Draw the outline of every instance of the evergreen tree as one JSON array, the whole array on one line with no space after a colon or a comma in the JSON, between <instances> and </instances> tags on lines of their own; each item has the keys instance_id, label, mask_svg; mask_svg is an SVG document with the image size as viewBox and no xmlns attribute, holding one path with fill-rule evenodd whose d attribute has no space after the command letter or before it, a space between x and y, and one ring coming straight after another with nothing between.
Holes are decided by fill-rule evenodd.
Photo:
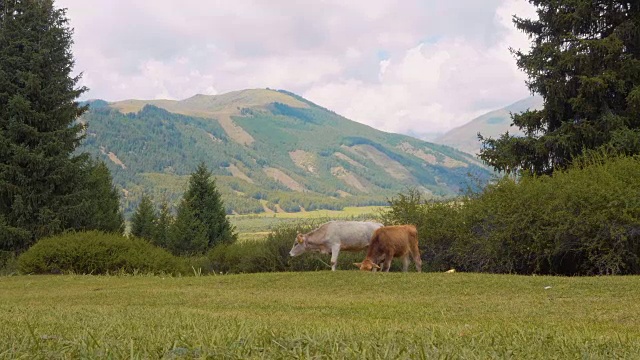
<instances>
[{"instance_id":1,"label":"evergreen tree","mask_svg":"<svg viewBox=\"0 0 640 360\"><path fill-rule=\"evenodd\" d=\"M173 218L169 210L169 206L165 200L161 205L160 211L154 228L153 243L157 246L165 248L170 248L170 236L169 232L172 224L173 224Z\"/></svg>"},{"instance_id":2,"label":"evergreen tree","mask_svg":"<svg viewBox=\"0 0 640 360\"><path fill-rule=\"evenodd\" d=\"M111 175L107 167L104 162L98 160L94 162L90 160L87 164L88 169L86 179L86 200L87 208L85 211L86 217L84 226L74 226L75 228L89 230L101 230L107 232L122 234L125 228L124 221L124 217L120 208L120 198L118 190L114 187Z\"/></svg>"},{"instance_id":3,"label":"evergreen tree","mask_svg":"<svg viewBox=\"0 0 640 360\"><path fill-rule=\"evenodd\" d=\"M215 180L202 162L195 172L190 175L189 186L183 197L183 201L179 205L173 231L171 237L174 244L185 242L185 245L176 245L177 248L183 248L193 252L203 252L218 244L232 242L237 238L234 230L227 217L221 197L216 187ZM205 239L204 244L199 237L189 237L198 235L201 225L204 229ZM192 235L180 234L178 227L193 234Z\"/></svg>"},{"instance_id":4,"label":"evergreen tree","mask_svg":"<svg viewBox=\"0 0 640 360\"><path fill-rule=\"evenodd\" d=\"M64 10L54 8L52 0L16 0L12 1L0 1L0 235L0 250L22 251L41 237L60 232L74 222L84 209L81 205L85 199L82 184L82 168L87 159L86 155L72 155L82 138L80 131L83 125L73 122L86 110L75 101L87 88L77 86L80 76L72 77L73 58L71 53L72 33Z\"/></svg>"},{"instance_id":5,"label":"evergreen tree","mask_svg":"<svg viewBox=\"0 0 640 360\"><path fill-rule=\"evenodd\" d=\"M153 204L149 196L143 194L140 202L136 211L132 216L131 235L150 240L154 238L155 223L157 219Z\"/></svg>"},{"instance_id":6,"label":"evergreen tree","mask_svg":"<svg viewBox=\"0 0 640 360\"><path fill-rule=\"evenodd\" d=\"M574 158L587 149L608 148L627 154L640 154L640 2L613 0L529 0L537 9L538 19L534 20L514 17L515 26L533 39L530 52L513 51L519 67L527 73L529 90L544 97L544 110L526 112L513 116L513 123L525 132L525 137L516 137L506 134L497 139L483 139L484 147L479 157L499 171L550 174L555 168L566 168Z\"/></svg>"},{"instance_id":7,"label":"evergreen tree","mask_svg":"<svg viewBox=\"0 0 640 360\"><path fill-rule=\"evenodd\" d=\"M176 255L189 255L203 253L208 249L208 241L207 226L201 221L197 217L189 204L184 198L178 207L176 218L169 231L170 245L170 251Z\"/></svg>"}]
</instances>

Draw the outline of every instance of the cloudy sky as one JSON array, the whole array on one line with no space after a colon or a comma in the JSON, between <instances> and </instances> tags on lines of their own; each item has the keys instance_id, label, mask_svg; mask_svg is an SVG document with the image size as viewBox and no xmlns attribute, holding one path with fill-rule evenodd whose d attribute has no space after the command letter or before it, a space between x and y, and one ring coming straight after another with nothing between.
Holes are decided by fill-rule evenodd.
<instances>
[{"instance_id":1,"label":"cloudy sky","mask_svg":"<svg viewBox=\"0 0 640 360\"><path fill-rule=\"evenodd\" d=\"M74 29L76 72L83 72L83 84L90 88L84 99L100 98L110 101L126 99L183 99L198 94L217 94L249 88L268 88L289 90L349 118L386 131L409 134L427 138L460 125L485 112L505 106L530 95L524 83L525 77L517 68L508 47L528 49L528 39L511 24L511 15L531 17L536 13L526 0L211 0L156 0L152 1L108 0L57 0L57 6L68 8L68 16Z\"/></svg>"}]
</instances>

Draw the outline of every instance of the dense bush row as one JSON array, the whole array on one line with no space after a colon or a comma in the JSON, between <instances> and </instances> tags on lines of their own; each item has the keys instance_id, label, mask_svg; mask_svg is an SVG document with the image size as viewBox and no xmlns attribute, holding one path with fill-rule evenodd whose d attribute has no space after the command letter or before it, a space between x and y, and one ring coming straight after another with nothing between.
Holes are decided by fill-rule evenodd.
<instances>
[{"instance_id":1,"label":"dense bush row","mask_svg":"<svg viewBox=\"0 0 640 360\"><path fill-rule=\"evenodd\" d=\"M99 274L122 272L131 273L135 272L150 273L187 273L183 260L172 255L168 252L151 244L145 240L134 238L129 238L116 234L110 234L94 231L86 232L68 233L40 240L18 258L18 267L21 272L31 274L62 273Z\"/></svg>"},{"instance_id":2,"label":"dense bush row","mask_svg":"<svg viewBox=\"0 0 640 360\"><path fill-rule=\"evenodd\" d=\"M308 232L326 220L302 220L295 223L283 223L276 227L266 239L237 242L230 244L220 244L203 256L177 257L143 239L99 232L70 233L50 238L43 239L18 258L18 268L22 273L35 274L52 274L67 273L90 274L125 273L168 273L184 275L219 273L245 273L291 271L308 271L329 270L330 255L314 253L309 253L293 258L288 255L298 232ZM362 261L365 252L341 252L338 267L343 270L355 269L352 263Z\"/></svg>"},{"instance_id":3,"label":"dense bush row","mask_svg":"<svg viewBox=\"0 0 640 360\"><path fill-rule=\"evenodd\" d=\"M640 157L591 158L578 162L568 170L541 177L503 178L478 193L453 202L439 203L425 202L418 191L409 191L391 200L391 210L382 215L383 223L412 223L418 226L425 271L441 271L455 268L461 271L531 274L588 275L607 274L640 274L640 181ZM329 255L312 253L293 258L288 256L297 232L307 232L326 221L319 219L280 224L266 239L217 245L205 255L195 258L177 258L143 240L96 232L72 233L41 240L17 260L22 273L46 273L69 272L94 274L121 271L159 272L188 274L213 272L238 273L329 270ZM343 252L339 258L338 269L354 269L352 263L364 259L364 252L355 253Z\"/></svg>"},{"instance_id":4,"label":"dense bush row","mask_svg":"<svg viewBox=\"0 0 640 360\"><path fill-rule=\"evenodd\" d=\"M617 157L613 158L592 156L565 171L556 171L553 176L525 177L517 180L504 178L489 186L481 193L458 202L446 203L424 203L417 192L412 191L392 200L392 211L386 215L384 221L391 223L417 223L427 266L435 270L444 270L453 267L467 271L531 274L593 275L598 274L640 274L640 177L640 157Z\"/></svg>"}]
</instances>

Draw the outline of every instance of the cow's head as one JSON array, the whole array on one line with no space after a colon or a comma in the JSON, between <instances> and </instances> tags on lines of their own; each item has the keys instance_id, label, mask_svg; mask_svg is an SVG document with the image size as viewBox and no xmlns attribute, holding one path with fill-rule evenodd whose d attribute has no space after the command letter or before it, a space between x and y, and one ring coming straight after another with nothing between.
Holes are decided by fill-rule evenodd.
<instances>
[{"instance_id":1,"label":"cow's head","mask_svg":"<svg viewBox=\"0 0 640 360\"><path fill-rule=\"evenodd\" d=\"M375 268L376 269L380 269L380 265L376 264L369 259L368 258L363 261L364 262L358 263L354 263L354 265L358 267L360 270L365 271L370 271Z\"/></svg>"},{"instance_id":2,"label":"cow's head","mask_svg":"<svg viewBox=\"0 0 640 360\"><path fill-rule=\"evenodd\" d=\"M300 255L306 251L306 235L299 233L297 235L293 246L289 253L291 257Z\"/></svg>"}]
</instances>

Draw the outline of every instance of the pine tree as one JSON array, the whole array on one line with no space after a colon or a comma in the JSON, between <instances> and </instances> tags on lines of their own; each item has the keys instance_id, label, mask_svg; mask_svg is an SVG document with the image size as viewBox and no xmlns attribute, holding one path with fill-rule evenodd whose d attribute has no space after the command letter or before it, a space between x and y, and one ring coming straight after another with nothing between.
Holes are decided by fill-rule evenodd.
<instances>
[{"instance_id":1,"label":"pine tree","mask_svg":"<svg viewBox=\"0 0 640 360\"><path fill-rule=\"evenodd\" d=\"M538 174L550 174L554 169L567 167L575 157L589 149L606 148L627 154L640 154L640 2L612 0L528 0L537 7L538 20L514 18L515 26L532 38L532 46L529 52L513 51L519 67L527 73L529 90L544 97L544 109L513 115L513 123L525 132L525 137L516 137L506 134L497 139L482 139L485 147L479 156L497 170Z\"/></svg>"},{"instance_id":2,"label":"pine tree","mask_svg":"<svg viewBox=\"0 0 640 360\"><path fill-rule=\"evenodd\" d=\"M140 202L135 212L132 217L131 231L131 235L150 240L154 239L155 228L155 224L157 220L156 213L152 202L149 196L143 194Z\"/></svg>"},{"instance_id":3,"label":"pine tree","mask_svg":"<svg viewBox=\"0 0 640 360\"><path fill-rule=\"evenodd\" d=\"M157 219L155 224L153 238L153 243L157 246L165 248L170 248L170 236L169 232L174 220L169 210L169 206L165 200L161 205L160 211Z\"/></svg>"},{"instance_id":4,"label":"pine tree","mask_svg":"<svg viewBox=\"0 0 640 360\"><path fill-rule=\"evenodd\" d=\"M125 228L124 221L124 217L120 208L120 198L118 190L114 186L110 172L104 162L98 160L88 162L86 167L87 171L85 188L86 200L84 203L88 206L83 214L86 214L85 224L73 227L78 229L91 230L102 230L102 231L122 234Z\"/></svg>"},{"instance_id":5,"label":"pine tree","mask_svg":"<svg viewBox=\"0 0 640 360\"><path fill-rule=\"evenodd\" d=\"M170 251L176 255L191 255L204 253L208 248L207 226L201 221L197 217L185 199L183 199L178 207L176 218L169 231L170 245Z\"/></svg>"},{"instance_id":6,"label":"pine tree","mask_svg":"<svg viewBox=\"0 0 640 360\"><path fill-rule=\"evenodd\" d=\"M194 252L203 252L218 244L233 242L237 238L233 228L226 216L222 200L211 174L202 162L189 178L189 186L183 197L183 201L179 205L171 237L172 243L177 244L181 242L189 243L193 245L174 245L178 248L187 248ZM184 232L194 229L199 235L200 227L204 230L205 239L204 244L200 238L188 236L196 236L197 234L192 235L180 234L179 227Z\"/></svg>"},{"instance_id":7,"label":"pine tree","mask_svg":"<svg viewBox=\"0 0 640 360\"><path fill-rule=\"evenodd\" d=\"M71 51L72 33L64 10L54 8L52 0L15 0L0 2L0 235L0 250L22 251L41 237L57 233L68 227L84 208L78 205L84 202L82 170L88 156L72 154L82 139L80 132L82 125L74 122L86 109L75 101L87 88L77 86L80 76L72 77L71 73L74 62Z\"/></svg>"}]
</instances>

